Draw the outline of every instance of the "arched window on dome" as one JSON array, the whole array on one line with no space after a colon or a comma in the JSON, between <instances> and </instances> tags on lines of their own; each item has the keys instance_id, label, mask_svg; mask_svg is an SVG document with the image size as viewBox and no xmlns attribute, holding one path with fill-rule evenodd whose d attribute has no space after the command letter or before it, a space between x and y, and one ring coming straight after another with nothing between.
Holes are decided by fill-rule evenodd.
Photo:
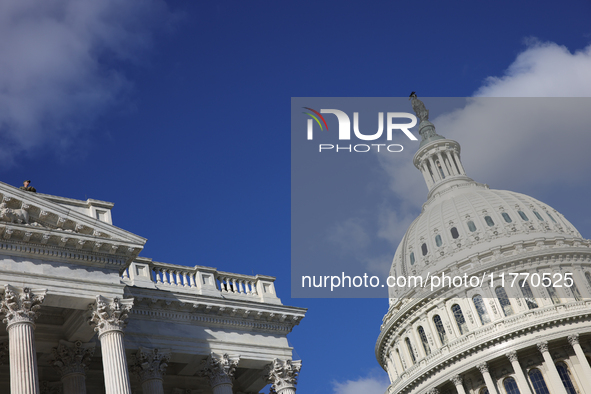
<instances>
[{"instance_id":1,"label":"arched window on dome","mask_svg":"<svg viewBox=\"0 0 591 394\"><path fill-rule=\"evenodd\" d=\"M495 288L495 293L503 311L506 318L507 317L511 315L515 313L514 312L512 306L505 290L503 287L499 286L499 287Z\"/></svg>"},{"instance_id":2,"label":"arched window on dome","mask_svg":"<svg viewBox=\"0 0 591 394\"><path fill-rule=\"evenodd\" d=\"M535 394L550 394L550 393L543 377L542 373L537 369L532 369L527 373L530 379L535 392Z\"/></svg>"},{"instance_id":3,"label":"arched window on dome","mask_svg":"<svg viewBox=\"0 0 591 394\"><path fill-rule=\"evenodd\" d=\"M555 290L554 286L547 286L546 289L554 305L555 304L560 304L561 301L557 294L556 290Z\"/></svg>"},{"instance_id":4,"label":"arched window on dome","mask_svg":"<svg viewBox=\"0 0 591 394\"><path fill-rule=\"evenodd\" d=\"M410 257L410 264L413 265L414 265L415 261L414 252L411 252Z\"/></svg>"},{"instance_id":5,"label":"arched window on dome","mask_svg":"<svg viewBox=\"0 0 591 394\"><path fill-rule=\"evenodd\" d=\"M468 327L460 306L458 304L454 304L451 308L454 317L461 335L462 335L468 332Z\"/></svg>"},{"instance_id":6,"label":"arched window on dome","mask_svg":"<svg viewBox=\"0 0 591 394\"><path fill-rule=\"evenodd\" d=\"M424 330L422 326L419 326L417 330L422 343L422 345L426 355L430 355L431 354L431 350L429 345L427 337Z\"/></svg>"},{"instance_id":7,"label":"arched window on dome","mask_svg":"<svg viewBox=\"0 0 591 394\"><path fill-rule=\"evenodd\" d=\"M489 394L488 388L484 387L483 388L482 387L478 393L481 394Z\"/></svg>"},{"instance_id":8,"label":"arched window on dome","mask_svg":"<svg viewBox=\"0 0 591 394\"><path fill-rule=\"evenodd\" d=\"M456 227L452 227L450 230L451 234L453 239L457 239L459 237L459 233Z\"/></svg>"},{"instance_id":9,"label":"arched window on dome","mask_svg":"<svg viewBox=\"0 0 591 394\"><path fill-rule=\"evenodd\" d=\"M410 358L413 365L415 364L416 360L414 352L409 338L405 338L405 343L406 343Z\"/></svg>"},{"instance_id":10,"label":"arched window on dome","mask_svg":"<svg viewBox=\"0 0 591 394\"><path fill-rule=\"evenodd\" d=\"M433 322L436 328L440 341L443 345L447 344L447 337L445 329L442 321L439 315L434 315L433 320Z\"/></svg>"},{"instance_id":11,"label":"arched window on dome","mask_svg":"<svg viewBox=\"0 0 591 394\"><path fill-rule=\"evenodd\" d=\"M530 286L528 282L523 280L519 280L519 286L529 309L534 309L538 308L538 305L536 301Z\"/></svg>"},{"instance_id":12,"label":"arched window on dome","mask_svg":"<svg viewBox=\"0 0 591 394\"><path fill-rule=\"evenodd\" d=\"M487 225L491 227L494 226L494 222L492 218L489 216L485 216L485 218L484 218Z\"/></svg>"},{"instance_id":13,"label":"arched window on dome","mask_svg":"<svg viewBox=\"0 0 591 394\"><path fill-rule=\"evenodd\" d=\"M591 287L591 274L589 272L585 272L585 277L589 286Z\"/></svg>"},{"instance_id":14,"label":"arched window on dome","mask_svg":"<svg viewBox=\"0 0 591 394\"><path fill-rule=\"evenodd\" d=\"M440 247L442 244L442 240L441 235L437 234L435 238L435 240L437 247Z\"/></svg>"},{"instance_id":15,"label":"arched window on dome","mask_svg":"<svg viewBox=\"0 0 591 394\"><path fill-rule=\"evenodd\" d=\"M548 216L552 221L552 222L557 223L555 219L553 217L549 212L545 211Z\"/></svg>"},{"instance_id":16,"label":"arched window on dome","mask_svg":"<svg viewBox=\"0 0 591 394\"><path fill-rule=\"evenodd\" d=\"M520 394L519 388L518 387L514 378L510 377L509 377L505 379L504 378L503 385L507 394Z\"/></svg>"},{"instance_id":17,"label":"arched window on dome","mask_svg":"<svg viewBox=\"0 0 591 394\"><path fill-rule=\"evenodd\" d=\"M545 221L544 220L539 213L535 210L533 210L534 215L541 221Z\"/></svg>"},{"instance_id":18,"label":"arched window on dome","mask_svg":"<svg viewBox=\"0 0 591 394\"><path fill-rule=\"evenodd\" d=\"M527 216L524 212L520 210L521 211L518 211L519 216L525 221L529 221L528 217Z\"/></svg>"},{"instance_id":19,"label":"arched window on dome","mask_svg":"<svg viewBox=\"0 0 591 394\"><path fill-rule=\"evenodd\" d=\"M579 291L573 279L572 284L572 285L570 288L573 294L575 301L581 301L582 299L581 293ZM572 276L571 277L572 279Z\"/></svg>"},{"instance_id":20,"label":"arched window on dome","mask_svg":"<svg viewBox=\"0 0 591 394\"><path fill-rule=\"evenodd\" d=\"M577 391L572 380L571 372L567 366L564 362L560 362L556 363L556 369L557 369L562 382L568 394L577 394Z\"/></svg>"},{"instance_id":21,"label":"arched window on dome","mask_svg":"<svg viewBox=\"0 0 591 394\"><path fill-rule=\"evenodd\" d=\"M483 325L490 323L490 319L484 303L483 299L481 295L475 295L472 300L474 304L476 310L482 324Z\"/></svg>"},{"instance_id":22,"label":"arched window on dome","mask_svg":"<svg viewBox=\"0 0 591 394\"><path fill-rule=\"evenodd\" d=\"M426 243L423 243L421 246L422 254L423 256L427 255L428 251Z\"/></svg>"},{"instance_id":23,"label":"arched window on dome","mask_svg":"<svg viewBox=\"0 0 591 394\"><path fill-rule=\"evenodd\" d=\"M502 216L505 221L505 222L509 223L513 222L512 221L511 217L507 214L508 213L502 212Z\"/></svg>"},{"instance_id":24,"label":"arched window on dome","mask_svg":"<svg viewBox=\"0 0 591 394\"><path fill-rule=\"evenodd\" d=\"M476 227L473 221L468 221L467 223L468 229L472 232L476 231Z\"/></svg>"}]
</instances>

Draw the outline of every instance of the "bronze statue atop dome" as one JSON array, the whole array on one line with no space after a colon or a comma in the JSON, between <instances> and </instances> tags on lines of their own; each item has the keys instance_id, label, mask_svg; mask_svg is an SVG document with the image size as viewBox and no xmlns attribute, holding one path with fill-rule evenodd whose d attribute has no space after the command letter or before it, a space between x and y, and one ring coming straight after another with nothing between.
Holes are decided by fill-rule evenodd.
<instances>
[{"instance_id":1,"label":"bronze statue atop dome","mask_svg":"<svg viewBox=\"0 0 591 394\"><path fill-rule=\"evenodd\" d=\"M413 91L409 96L411 101L412 107L417 116L420 120L421 122L429 119L429 110L427 110L424 104L421 100L419 100L416 94L417 93Z\"/></svg>"}]
</instances>

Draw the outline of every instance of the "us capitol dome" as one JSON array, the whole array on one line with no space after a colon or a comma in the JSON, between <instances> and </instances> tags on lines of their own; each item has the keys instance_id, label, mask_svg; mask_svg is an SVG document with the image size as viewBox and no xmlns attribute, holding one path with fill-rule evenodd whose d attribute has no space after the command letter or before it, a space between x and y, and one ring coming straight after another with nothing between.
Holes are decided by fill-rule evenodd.
<instances>
[{"instance_id":1,"label":"us capitol dome","mask_svg":"<svg viewBox=\"0 0 591 394\"><path fill-rule=\"evenodd\" d=\"M429 189L428 197L418 218L411 224L396 251L390 271L392 277L415 278L414 284L409 280L407 286L391 287L389 309L384 318L375 349L377 360L387 372L391 382L385 394L591 394L591 245L564 216L550 206L529 196L509 191L495 190L468 177L460 160L460 144L437 134L423 103L413 93L411 102L420 121L419 130L422 140L412 162L421 172ZM417 278L424 280L423 286L416 285Z\"/></svg>"}]
</instances>

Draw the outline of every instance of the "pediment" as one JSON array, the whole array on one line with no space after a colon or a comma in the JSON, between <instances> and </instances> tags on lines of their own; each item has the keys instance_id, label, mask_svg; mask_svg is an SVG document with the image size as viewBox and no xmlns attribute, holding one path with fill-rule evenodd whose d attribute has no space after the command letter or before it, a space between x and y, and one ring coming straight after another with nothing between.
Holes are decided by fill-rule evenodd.
<instances>
[{"instance_id":1,"label":"pediment","mask_svg":"<svg viewBox=\"0 0 591 394\"><path fill-rule=\"evenodd\" d=\"M105 222L69 208L39 194L21 190L10 185L0 182L0 241L5 242L41 246L61 250L70 250L82 255L90 254L107 256L121 261L130 262L141 252L146 239Z\"/></svg>"}]
</instances>

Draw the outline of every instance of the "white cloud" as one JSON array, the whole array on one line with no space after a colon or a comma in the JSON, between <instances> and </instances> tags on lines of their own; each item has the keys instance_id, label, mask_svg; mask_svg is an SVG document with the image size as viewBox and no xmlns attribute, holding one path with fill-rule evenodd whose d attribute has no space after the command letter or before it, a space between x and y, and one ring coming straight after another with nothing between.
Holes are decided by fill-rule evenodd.
<instances>
[{"instance_id":1,"label":"white cloud","mask_svg":"<svg viewBox=\"0 0 591 394\"><path fill-rule=\"evenodd\" d=\"M0 0L0 137L3 142L0 148L0 161L5 165L14 161L15 156L24 153L35 153L39 148L63 150L71 145L81 133L88 131L93 121L101 112L117 103L121 96L131 84L117 67L122 62L137 62L141 53L150 47L152 30L171 21L171 14L162 0L60 0L50 1L22 0Z\"/></svg>"},{"instance_id":2,"label":"white cloud","mask_svg":"<svg viewBox=\"0 0 591 394\"><path fill-rule=\"evenodd\" d=\"M348 380L344 382L333 382L333 394L357 394L361 393L368 394L383 394L387 389L390 383L385 373L372 372L368 377L361 377L356 380Z\"/></svg>"},{"instance_id":3,"label":"white cloud","mask_svg":"<svg viewBox=\"0 0 591 394\"><path fill-rule=\"evenodd\" d=\"M530 46L520 53L502 77L489 77L476 92L475 97L465 107L431 120L435 124L438 134L458 141L462 148L462 160L468 176L497 188L522 191L560 185L574 185L588 180L588 147L591 143L591 135L588 131L591 123L591 99L568 100L558 98L546 100L518 97L591 97L591 46L571 54L567 48L553 43L542 43L530 40ZM403 202L397 212L405 212L407 207L417 208L426 198L426 189L422 177L410 162L402 166L389 163L387 155L380 155L380 163L391 179L390 189ZM428 109L430 102L424 101Z\"/></svg>"},{"instance_id":4,"label":"white cloud","mask_svg":"<svg viewBox=\"0 0 591 394\"><path fill-rule=\"evenodd\" d=\"M514 62L510 65L502 77L488 77L483 86L478 89L473 96L500 97L591 97L591 45L582 50L571 53L566 47L550 42L540 42L534 39L530 39L528 48L518 55Z\"/></svg>"}]
</instances>

